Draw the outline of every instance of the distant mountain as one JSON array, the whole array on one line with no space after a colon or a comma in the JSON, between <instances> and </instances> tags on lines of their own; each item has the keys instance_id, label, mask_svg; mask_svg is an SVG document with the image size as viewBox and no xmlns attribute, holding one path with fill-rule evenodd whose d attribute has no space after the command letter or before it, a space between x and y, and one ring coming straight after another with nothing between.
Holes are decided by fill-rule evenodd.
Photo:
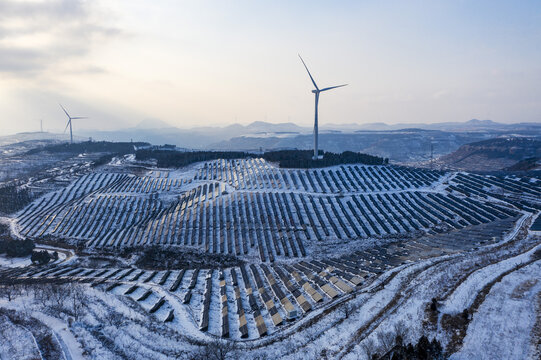
<instances>
[{"instance_id":1,"label":"distant mountain","mask_svg":"<svg viewBox=\"0 0 541 360\"><path fill-rule=\"evenodd\" d=\"M507 131L514 129L521 131L529 129L534 129L541 130L541 123L524 123L506 124L495 122L491 120L484 120L472 119L465 122L451 122L428 124L419 127L421 128L438 130L449 131L480 131L485 130L498 131L496 130Z\"/></svg>"},{"instance_id":2,"label":"distant mountain","mask_svg":"<svg viewBox=\"0 0 541 360\"><path fill-rule=\"evenodd\" d=\"M282 132L300 133L312 130L309 128L301 127L291 122L287 123L282 123L274 124L260 121L256 121L246 126L246 130L253 132L281 133Z\"/></svg>"},{"instance_id":3,"label":"distant mountain","mask_svg":"<svg viewBox=\"0 0 541 360\"><path fill-rule=\"evenodd\" d=\"M492 134L479 132L465 132L455 133L433 130L411 129L383 131L360 131L353 133L321 132L319 138L320 148L326 151L335 152L352 151L361 152L384 157L396 162L406 162L425 161L429 159L432 142L435 157L441 156L456 150L462 145L472 142L490 138ZM304 133L296 135L259 137L253 136L241 136L209 145L207 149L257 151L261 148L265 150L294 149L311 149L313 145L313 135Z\"/></svg>"},{"instance_id":4,"label":"distant mountain","mask_svg":"<svg viewBox=\"0 0 541 360\"><path fill-rule=\"evenodd\" d=\"M519 131L534 130L541 132L541 123L523 123L507 124L495 122L491 120L484 120L473 119L463 122L421 123L406 123L388 124L381 122L358 124L337 125L333 124L321 125L320 129L335 129L355 131L366 131L368 130L377 131L400 130L409 128L413 128L429 130L454 131L509 131L515 129Z\"/></svg>"},{"instance_id":5,"label":"distant mountain","mask_svg":"<svg viewBox=\"0 0 541 360\"><path fill-rule=\"evenodd\" d=\"M541 135L541 123L502 124L489 120L473 119L465 122L453 122L429 124L395 124L391 125L380 122L360 124L342 124L338 125L328 124L320 127L320 144L325 151L340 152L347 150L364 152L389 158L393 161L410 162L427 160L430 155L430 143L433 143L435 157L442 156L454 151L464 144L502 136L517 135L529 136L534 135ZM170 144L189 149L241 150L278 149L309 149L313 145L312 128L300 126L289 122L276 124L258 121L246 125L234 124L222 127L214 126L203 126L186 129L177 128L157 119L146 119L134 127L114 131L82 130L76 133L75 139L86 140L90 137L95 140L147 142L159 145ZM24 133L0 138L0 144L42 138L51 138L59 140L68 140L67 135L40 133Z\"/></svg>"},{"instance_id":6,"label":"distant mountain","mask_svg":"<svg viewBox=\"0 0 541 360\"><path fill-rule=\"evenodd\" d=\"M238 137L249 137L258 138L261 143L257 148L267 142L263 137L284 137L296 135L312 135L312 127L303 127L290 122L277 124L260 121L253 122L247 125L233 124L224 127L212 126L206 126L183 129L172 127L165 123L154 119L147 119L133 128L123 129L115 131L86 131L80 132L86 137L92 137L96 139L127 141L146 141L157 144L169 143L180 147L197 149L208 148L217 143L222 143ZM498 135L514 133L521 134L541 133L541 123L500 124L490 120L481 120L473 119L465 122L453 122L429 124L396 124L390 125L383 123L324 125L320 127L320 132L337 134L360 133L367 131L402 131L410 129L455 132L499 132Z\"/></svg>"},{"instance_id":7,"label":"distant mountain","mask_svg":"<svg viewBox=\"0 0 541 360\"><path fill-rule=\"evenodd\" d=\"M159 119L151 118L147 118L149 119L145 119L136 125L135 128L140 129L156 129L173 128L173 126Z\"/></svg>"},{"instance_id":8,"label":"distant mountain","mask_svg":"<svg viewBox=\"0 0 541 360\"><path fill-rule=\"evenodd\" d=\"M246 125L234 124L223 127L197 127L189 129L190 131L201 132L218 132L233 133L233 136L261 133L298 132L296 133L311 131L311 128L299 126L293 123L271 123L260 121L256 121Z\"/></svg>"},{"instance_id":9,"label":"distant mountain","mask_svg":"<svg viewBox=\"0 0 541 360\"><path fill-rule=\"evenodd\" d=\"M90 137L97 140L120 141L144 141L156 144L172 144L180 147L192 149L200 149L205 148L214 143L222 141L226 141L234 137L251 135L259 137L285 134L299 134L304 132L308 133L311 132L311 128L304 128L292 123L281 123L275 124L259 121L246 125L234 124L223 127L196 127L188 129L183 129L167 126L168 124L150 119L139 124L135 127L113 131L81 131L87 138ZM147 127L152 125L158 126L153 128Z\"/></svg>"}]
</instances>

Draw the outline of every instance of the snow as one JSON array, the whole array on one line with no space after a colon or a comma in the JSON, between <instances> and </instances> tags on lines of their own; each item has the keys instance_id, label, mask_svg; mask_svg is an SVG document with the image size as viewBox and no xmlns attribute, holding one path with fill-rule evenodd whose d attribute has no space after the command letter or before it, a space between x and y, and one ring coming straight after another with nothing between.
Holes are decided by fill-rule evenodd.
<instances>
[{"instance_id":1,"label":"snow","mask_svg":"<svg viewBox=\"0 0 541 360\"><path fill-rule=\"evenodd\" d=\"M493 287L483 303L474 315L469 327L461 350L450 357L454 360L469 359L518 359L533 359L534 355L530 337L536 318L535 300L541 291L541 261L537 261L506 276Z\"/></svg>"},{"instance_id":2,"label":"snow","mask_svg":"<svg viewBox=\"0 0 541 360\"><path fill-rule=\"evenodd\" d=\"M181 235L188 235L211 226L213 235L203 240L212 252L233 250L234 227L225 230L224 224L240 219L241 230L257 229L256 243L277 258L277 264L299 261L293 258L283 259L262 234L269 235L272 242L279 227L299 228L302 220L313 239L303 241L311 258L350 253L365 247L406 239L413 233L420 234L411 224L423 225L415 217L418 212L416 198L445 219L449 212L454 220L462 219L460 211L447 208L440 212L438 203L426 197L430 194L445 194L447 185L458 173L431 176L428 185L417 180L424 175L407 169L409 176L389 174L389 168L361 166L364 176L348 165L313 170L279 169L261 159L235 161L221 160L198 164L179 170L152 169L145 176L129 175L129 181L110 187L105 186L126 175L117 171L134 158L113 158L111 172L81 177L64 189L45 195L31 205L18 222L33 236L61 224L60 233L78 237L90 236L95 246L108 246L104 242L151 244L172 244ZM246 285L239 275L239 290L248 323L248 338L239 345L245 349L259 348L253 351L240 353L238 358L248 358L263 354L270 358L295 358L317 357L323 348L342 358L364 358L363 344L371 339L378 343L377 333L391 332L403 320L408 326L407 341L416 341L425 331L425 311L430 298L451 292L440 311L456 314L471 304L478 290L502 273L529 259L535 248L526 253L503 260L471 273L461 285L457 283L471 268L485 266L499 256L508 257L513 252L498 250L505 241L476 251L464 252L403 265L366 280L375 282L354 293L316 304L304 294L315 309L297 321L274 327L262 303L251 274ZM194 269L186 271L180 288L174 293L167 291L179 272L174 271L163 286L156 285L163 273L143 285L146 274L138 280L139 289L127 296L123 293L137 282L130 280L138 271L121 280L122 285L108 292L103 292L108 284L86 289L90 304L88 313L68 328L66 313L57 314L34 303L29 312L53 331L68 359L86 357L104 359L139 357L156 359L173 357L174 353L212 340L221 333L221 299L219 295L218 271L214 270L208 332L198 331L207 270L201 270L190 304L181 304ZM475 341L483 341L489 346L496 341L483 332L488 328L508 343L514 337L521 336L522 356L528 356L525 336L532 323L507 324L504 318L506 312L517 318L524 316L531 320L533 299L540 286L537 282L516 298L516 286L540 276L538 269L528 266L532 278L506 282L510 275L493 289L486 300L493 302L492 307L480 307L471 324L459 359L472 357ZM219 189L190 195L188 215L180 215L180 202L174 212L167 212L133 233L126 232L125 225L138 219L133 210L151 195L157 211L164 209L185 192L211 183L218 184ZM237 308L229 268L225 273L231 338L239 340ZM251 286L269 332L265 338L259 338L247 297L245 285ZM287 215L278 205L289 206L293 214L291 225L274 218L267 220L269 196L288 194L275 198L277 215ZM374 238L372 229L361 239L349 238L354 226L364 233L363 225L387 233L383 228L387 225L390 237ZM384 199L385 208L365 194L396 194L401 200ZM268 285L263 271L259 271L268 294L273 298L279 313L285 318L284 311ZM253 247L243 259L254 263L259 261L258 247ZM530 214L524 214L506 240L513 239ZM69 212L76 203L90 211L83 217ZM340 308L341 303L350 304L355 310L346 320ZM347 207L352 195L367 198L357 207ZM167 302L153 315L147 312L163 296ZM323 234L323 226L331 233L321 241L314 241L315 230ZM494 315L497 329L490 329L489 319L481 319L479 314ZM71 262L75 260L72 252L66 252L58 262ZM182 185L168 186L164 179L183 179ZM163 320L170 310L174 310L174 320L164 325ZM435 216L420 213L431 228ZM393 217L403 219L406 225L391 226ZM136 301L149 288L154 293L143 301ZM219 240L223 234L225 243L216 248L212 240ZM495 252L491 258L483 257L482 249ZM38 208L51 213L45 218L36 212ZM248 193L257 193L246 202L243 196ZM21 310L22 306L17 299L11 305ZM380 176L388 186L377 186ZM360 339L354 336L365 326ZM294 299L285 291L291 302L298 308ZM240 231L246 242L249 233ZM354 184L370 187L362 190ZM311 228L309 215L316 225ZM0 358L5 350L0 344ZM347 213L354 221L343 218ZM295 212L295 201L301 212ZM367 215L356 215L362 209ZM388 206L392 213L385 217ZM377 286L388 279L384 287Z\"/></svg>"},{"instance_id":3,"label":"snow","mask_svg":"<svg viewBox=\"0 0 541 360\"><path fill-rule=\"evenodd\" d=\"M377 333L392 332L398 323L403 322L408 326L407 338L403 339L407 342L414 342L422 333L421 320L424 316L424 304L430 299L431 291L434 291L440 279L435 274L442 274L441 267L449 268L449 261L435 268L430 266L436 261L432 259L406 267L383 289L379 291L359 308L356 313L361 313L355 317L360 317L358 323L350 324L354 328L347 330L343 330L343 333L351 334L358 328L368 321L399 292L404 295L407 294L410 298L400 305L396 313L389 319L384 319L382 323L371 331L368 337L354 346L350 353L346 354L343 359L358 359L366 356L362 346L363 343L371 340L378 344ZM428 268L414 278L412 282L408 281L409 276L420 270L428 266ZM444 259L451 260L457 256L446 256ZM407 284L407 288L403 287Z\"/></svg>"},{"instance_id":4,"label":"snow","mask_svg":"<svg viewBox=\"0 0 541 360\"><path fill-rule=\"evenodd\" d=\"M46 325L53 330L54 333L57 337L67 360L72 359L83 359L83 351L79 343L74 336L72 332L68 328L66 323L58 319L40 312L34 312L32 316L43 322Z\"/></svg>"},{"instance_id":5,"label":"snow","mask_svg":"<svg viewBox=\"0 0 541 360\"><path fill-rule=\"evenodd\" d=\"M0 343L0 359L12 360L30 360L42 358L36 341L32 333L22 326L14 324L0 317Z\"/></svg>"},{"instance_id":6,"label":"snow","mask_svg":"<svg viewBox=\"0 0 541 360\"><path fill-rule=\"evenodd\" d=\"M30 257L25 257L9 258L4 255L0 255L0 269L5 267L10 268L22 268L31 265L31 262Z\"/></svg>"},{"instance_id":7,"label":"snow","mask_svg":"<svg viewBox=\"0 0 541 360\"><path fill-rule=\"evenodd\" d=\"M483 268L475 272L464 281L453 293L441 307L441 311L445 313L454 314L462 311L470 306L474 300L477 294L477 291L495 279L502 273L520 264L528 261L537 249L541 249L541 245L538 245L527 252Z\"/></svg>"}]
</instances>

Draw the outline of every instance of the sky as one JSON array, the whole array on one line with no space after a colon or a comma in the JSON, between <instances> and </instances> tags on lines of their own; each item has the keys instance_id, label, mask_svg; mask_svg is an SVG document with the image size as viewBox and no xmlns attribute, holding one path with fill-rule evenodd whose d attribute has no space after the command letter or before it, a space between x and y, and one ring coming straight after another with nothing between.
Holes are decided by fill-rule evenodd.
<instances>
[{"instance_id":1,"label":"sky","mask_svg":"<svg viewBox=\"0 0 541 360\"><path fill-rule=\"evenodd\" d=\"M59 106L61 102L73 116L89 116L83 120L74 120L74 128L108 130L137 126L141 121L185 128L197 126L220 126L235 123L247 124L254 121L291 122L305 126L313 124L314 104L311 82L298 57L302 55L320 88L345 83L349 86L322 93L320 100L320 125L382 122L389 123L426 123L488 119L504 123L541 122L541 1L533 1L449 1L270 1L94 0L0 0L0 135L39 130L41 119L47 131L62 132L67 120Z\"/></svg>"}]
</instances>

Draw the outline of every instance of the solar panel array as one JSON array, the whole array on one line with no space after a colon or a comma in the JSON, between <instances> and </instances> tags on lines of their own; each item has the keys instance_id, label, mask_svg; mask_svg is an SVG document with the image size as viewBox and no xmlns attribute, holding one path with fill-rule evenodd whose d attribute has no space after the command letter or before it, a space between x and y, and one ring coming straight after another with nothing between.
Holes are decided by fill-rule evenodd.
<instances>
[{"instance_id":1,"label":"solar panel array","mask_svg":"<svg viewBox=\"0 0 541 360\"><path fill-rule=\"evenodd\" d=\"M328 240L349 242L368 238L393 237L414 233L439 233L516 216L519 209L531 209L538 205L532 200L516 200L513 208L493 201L498 194L486 189L500 186L504 191L524 193L534 198L541 194L539 182L528 182L457 173L447 184L448 175L440 172L391 166L348 165L309 170L281 169L260 159L236 160L219 160L202 163L191 173L152 172L144 176L114 173L93 173L81 177L66 187L38 199L18 214L18 225L23 235L34 239L46 235L83 243L87 246L100 248L156 245L197 248L209 253L242 256L257 256L261 261L272 262L281 258L302 258L309 254L315 240Z\"/></svg>"},{"instance_id":2,"label":"solar panel array","mask_svg":"<svg viewBox=\"0 0 541 360\"><path fill-rule=\"evenodd\" d=\"M73 265L61 265L42 268L14 268L0 272L2 278L13 277L34 281L73 281L85 283L117 296L128 296L156 319L169 323L173 326L187 326L182 321L188 321L194 329L220 337L238 340L258 338L279 331L284 327L307 316L312 311L322 307L372 282L379 274L402 264L445 254L450 254L501 241L512 228L518 217L507 217L490 223L467 227L447 233L428 235L413 239L394 242L361 250L354 250L345 255L268 264L262 262L221 269L191 268L168 270L144 270L131 267L121 268L92 268Z\"/></svg>"}]
</instances>

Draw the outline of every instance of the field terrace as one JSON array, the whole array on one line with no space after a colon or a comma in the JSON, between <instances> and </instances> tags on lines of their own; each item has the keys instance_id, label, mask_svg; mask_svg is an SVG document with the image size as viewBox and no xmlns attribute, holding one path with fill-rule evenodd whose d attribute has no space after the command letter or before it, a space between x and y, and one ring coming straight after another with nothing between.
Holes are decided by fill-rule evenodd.
<instances>
[{"instance_id":1,"label":"field terrace","mask_svg":"<svg viewBox=\"0 0 541 360\"><path fill-rule=\"evenodd\" d=\"M16 215L17 229L21 235L38 240L45 236L93 251L119 251L132 247L158 246L164 249L188 249L205 254L231 255L242 261L238 266L208 268L190 267L179 269L141 269L134 266L91 267L75 262L40 268L6 270L3 275L27 281L66 281L83 283L112 296L128 298L155 320L201 342L221 338L250 343L261 338L281 340L281 335L304 326L339 304L375 286L395 270L436 259L457 256L498 246L516 235L518 229L538 213L540 208L541 182L537 179L506 178L388 166L347 165L318 169L281 169L262 159L251 159L207 161L183 170L152 170L138 175L127 172L97 171L81 176L69 185L39 198Z\"/></svg>"}]
</instances>

